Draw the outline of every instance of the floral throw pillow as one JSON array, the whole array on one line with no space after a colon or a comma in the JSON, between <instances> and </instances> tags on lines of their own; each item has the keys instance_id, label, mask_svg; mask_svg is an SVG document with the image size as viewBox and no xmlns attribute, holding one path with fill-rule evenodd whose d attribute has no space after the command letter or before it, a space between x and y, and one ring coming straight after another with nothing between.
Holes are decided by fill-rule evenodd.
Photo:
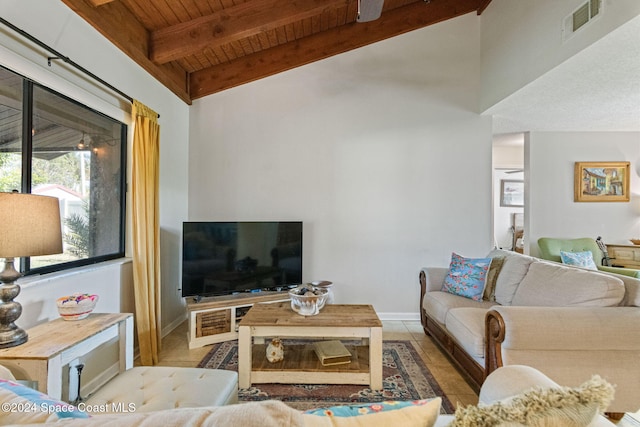
<instances>
[{"instance_id":1,"label":"floral throw pillow","mask_svg":"<svg viewBox=\"0 0 640 427\"><path fill-rule=\"evenodd\" d=\"M439 414L441 405L441 397L414 401L391 401L328 407L306 411L302 415L305 427L386 427L391 426L414 427L432 427L435 423Z\"/></svg>"},{"instance_id":2,"label":"floral throw pillow","mask_svg":"<svg viewBox=\"0 0 640 427\"><path fill-rule=\"evenodd\" d=\"M563 264L565 264L584 268L592 270L597 270L597 267L594 262L592 253L590 251L578 252L572 252L560 251L560 256Z\"/></svg>"},{"instance_id":3,"label":"floral throw pillow","mask_svg":"<svg viewBox=\"0 0 640 427\"><path fill-rule=\"evenodd\" d=\"M465 258L453 252L447 276L445 278L442 290L449 293L465 297L477 301L482 300L488 272L491 264L492 258Z\"/></svg>"}]
</instances>

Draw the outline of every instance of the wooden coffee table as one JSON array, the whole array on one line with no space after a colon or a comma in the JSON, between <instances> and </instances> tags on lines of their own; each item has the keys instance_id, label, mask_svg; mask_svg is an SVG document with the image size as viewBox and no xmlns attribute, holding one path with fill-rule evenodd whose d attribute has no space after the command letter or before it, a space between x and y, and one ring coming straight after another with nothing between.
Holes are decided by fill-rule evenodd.
<instances>
[{"instance_id":1,"label":"wooden coffee table","mask_svg":"<svg viewBox=\"0 0 640 427\"><path fill-rule=\"evenodd\" d=\"M301 316L292 310L289 302L254 305L239 323L238 354L239 388L247 388L256 383L317 384L369 384L371 389L382 389L382 323L371 305L326 305L317 316ZM271 363L266 360L264 338L285 338L334 339L360 340L362 345L347 346L352 354L352 361L348 364L329 366L322 366L312 349L312 343L296 345L285 344L285 354L283 362Z\"/></svg>"}]
</instances>

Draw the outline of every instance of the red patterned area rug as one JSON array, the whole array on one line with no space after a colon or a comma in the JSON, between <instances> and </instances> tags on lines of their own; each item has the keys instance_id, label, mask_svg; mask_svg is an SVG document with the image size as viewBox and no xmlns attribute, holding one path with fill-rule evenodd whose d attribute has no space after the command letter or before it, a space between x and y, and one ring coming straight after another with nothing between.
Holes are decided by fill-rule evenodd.
<instances>
[{"instance_id":1,"label":"red patterned area rug","mask_svg":"<svg viewBox=\"0 0 640 427\"><path fill-rule=\"evenodd\" d=\"M284 384L257 384L247 389L239 389L239 401L253 401L271 399L281 400L290 406L302 410L330 406L356 403L377 402L385 400L415 400L442 397L442 407L441 412L450 414L454 412L452 405L410 341L383 341L383 390L372 390L361 385L306 385ZM197 366L202 368L223 369L238 371L237 340L233 340L212 345L212 349Z\"/></svg>"}]
</instances>

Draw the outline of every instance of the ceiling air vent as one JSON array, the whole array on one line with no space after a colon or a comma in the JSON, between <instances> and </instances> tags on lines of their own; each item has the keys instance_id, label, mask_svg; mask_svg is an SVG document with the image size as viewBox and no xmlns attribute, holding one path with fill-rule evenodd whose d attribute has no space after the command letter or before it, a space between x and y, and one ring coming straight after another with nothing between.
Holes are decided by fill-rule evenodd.
<instances>
[{"instance_id":1,"label":"ceiling air vent","mask_svg":"<svg viewBox=\"0 0 640 427\"><path fill-rule=\"evenodd\" d=\"M589 23L602 14L602 0L588 0L563 19L563 41L565 41L572 37L577 31L585 27Z\"/></svg>"}]
</instances>

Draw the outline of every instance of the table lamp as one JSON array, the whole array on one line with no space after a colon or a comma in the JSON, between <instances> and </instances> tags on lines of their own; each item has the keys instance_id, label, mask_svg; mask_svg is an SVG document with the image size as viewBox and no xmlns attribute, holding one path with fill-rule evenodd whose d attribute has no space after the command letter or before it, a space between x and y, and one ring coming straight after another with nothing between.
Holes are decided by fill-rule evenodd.
<instances>
[{"instance_id":1,"label":"table lamp","mask_svg":"<svg viewBox=\"0 0 640 427\"><path fill-rule=\"evenodd\" d=\"M28 334L14 323L20 316L22 312L22 306L13 299L20 293L20 286L15 282L22 275L14 268L14 258L21 257L54 254L62 252L62 241L59 200L53 197L29 194L0 192L0 258L4 258L4 268L0 273L0 348L12 347L25 343L28 339Z\"/></svg>"}]
</instances>

